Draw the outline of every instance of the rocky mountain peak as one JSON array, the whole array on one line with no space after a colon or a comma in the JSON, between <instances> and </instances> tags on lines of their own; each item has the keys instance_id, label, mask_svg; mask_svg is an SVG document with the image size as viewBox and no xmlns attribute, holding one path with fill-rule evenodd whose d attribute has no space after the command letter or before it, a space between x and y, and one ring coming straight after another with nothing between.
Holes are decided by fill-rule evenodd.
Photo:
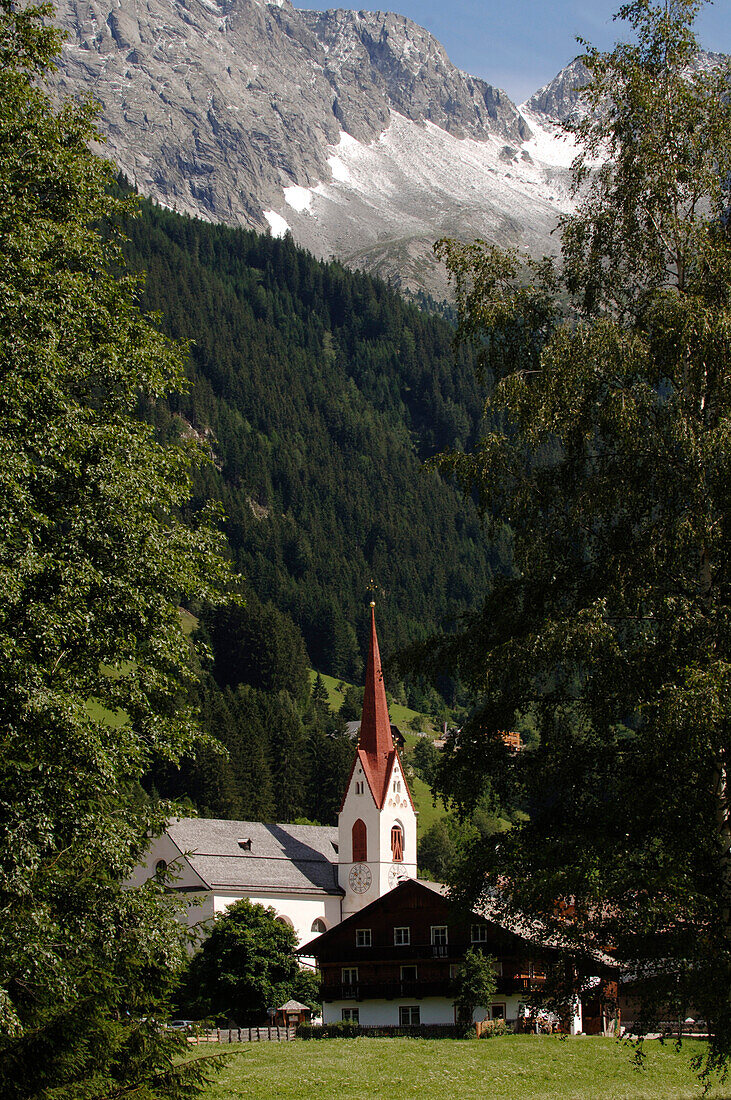
<instances>
[{"instance_id":1,"label":"rocky mountain peak","mask_svg":"<svg viewBox=\"0 0 731 1100\"><path fill-rule=\"evenodd\" d=\"M204 218L281 234L288 231L310 251L374 270L405 285L445 292L431 249L438 236L484 237L502 244L519 244L539 252L550 246L557 215L568 203L564 150L552 151L545 164L546 140L534 140L530 122L502 91L456 68L435 36L405 17L386 12L300 11L286 0L59 0L57 21L69 35L54 82L61 92L82 97L91 91L101 106L100 125L108 153L142 192L161 203Z\"/></svg>"}]
</instances>

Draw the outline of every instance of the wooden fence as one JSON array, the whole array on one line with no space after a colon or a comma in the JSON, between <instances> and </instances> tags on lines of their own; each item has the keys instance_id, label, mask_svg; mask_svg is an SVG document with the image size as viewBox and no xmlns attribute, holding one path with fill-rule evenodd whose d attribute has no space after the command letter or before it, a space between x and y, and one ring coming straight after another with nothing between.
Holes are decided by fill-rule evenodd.
<instances>
[{"instance_id":1,"label":"wooden fence","mask_svg":"<svg viewBox=\"0 0 731 1100\"><path fill-rule=\"evenodd\" d=\"M295 1040L296 1034L296 1027L263 1026L265 1027L247 1028L215 1029L200 1031L187 1037L191 1044L212 1043L257 1042L282 1042Z\"/></svg>"}]
</instances>

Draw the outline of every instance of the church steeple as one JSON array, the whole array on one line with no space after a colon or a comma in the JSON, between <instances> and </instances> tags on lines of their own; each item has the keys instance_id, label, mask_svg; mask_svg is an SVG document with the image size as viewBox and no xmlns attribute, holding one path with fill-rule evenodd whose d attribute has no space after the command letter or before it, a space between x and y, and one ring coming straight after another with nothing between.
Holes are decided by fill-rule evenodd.
<instances>
[{"instance_id":1,"label":"church steeple","mask_svg":"<svg viewBox=\"0 0 731 1100\"><path fill-rule=\"evenodd\" d=\"M376 804L381 806L383 802L384 787L388 780L394 750L375 622L375 604L371 602L371 630L365 682L363 706L358 747Z\"/></svg>"},{"instance_id":2,"label":"church steeple","mask_svg":"<svg viewBox=\"0 0 731 1100\"><path fill-rule=\"evenodd\" d=\"M416 877L416 816L405 776L392 736L376 629L374 606L371 602L371 625L362 715L358 746L339 816L339 881L344 890L343 915L348 915L395 886L403 877Z\"/></svg>"}]
</instances>

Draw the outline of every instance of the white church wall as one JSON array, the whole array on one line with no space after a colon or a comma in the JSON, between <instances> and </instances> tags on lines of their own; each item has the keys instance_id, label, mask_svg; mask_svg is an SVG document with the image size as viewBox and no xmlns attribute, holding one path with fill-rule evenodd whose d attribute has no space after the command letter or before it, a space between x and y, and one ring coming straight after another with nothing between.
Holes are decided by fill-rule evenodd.
<instances>
[{"instance_id":1,"label":"white church wall","mask_svg":"<svg viewBox=\"0 0 731 1100\"><path fill-rule=\"evenodd\" d=\"M404 835L403 860L399 867L405 877L417 878L416 858L417 842L417 828L416 815L411 804L406 779L397 760L389 781L388 790L381 815L379 859L390 868L392 864L391 835L391 828L397 824L401 826Z\"/></svg>"},{"instance_id":2,"label":"white church wall","mask_svg":"<svg viewBox=\"0 0 731 1100\"><path fill-rule=\"evenodd\" d=\"M230 905L244 897L248 898L251 902L274 908L275 912L292 926L297 936L299 946L310 941L319 933L312 931L312 925L317 920L323 920L327 930L340 922L340 897L329 895L294 896L281 892L242 892L234 894L215 894L213 900L215 914L223 913Z\"/></svg>"},{"instance_id":3,"label":"white church wall","mask_svg":"<svg viewBox=\"0 0 731 1100\"><path fill-rule=\"evenodd\" d=\"M190 928L198 928L202 939L205 935L207 926L213 918L214 914L213 896L204 886L178 848L166 833L152 840L144 862L136 867L125 884L132 889L141 886L156 874L158 866L162 861L171 877L166 882L175 892L180 906L179 919ZM194 945L190 944L190 951L194 950Z\"/></svg>"},{"instance_id":4,"label":"white church wall","mask_svg":"<svg viewBox=\"0 0 731 1100\"><path fill-rule=\"evenodd\" d=\"M397 882L390 873L393 866L391 843L391 828L399 823L404 833L404 859L396 865L399 877L417 878L416 850L417 844L416 816L410 801L406 781L398 762L394 765L383 810L376 805L360 762L357 760L338 821L339 837L339 883L345 892L343 903L343 917L347 917L391 890ZM353 891L349 879L353 861L352 830L357 819L363 820L367 830L367 863L370 874L370 883L367 890L360 893Z\"/></svg>"},{"instance_id":5,"label":"white church wall","mask_svg":"<svg viewBox=\"0 0 731 1100\"><path fill-rule=\"evenodd\" d=\"M376 898L384 891L380 890L380 873L378 863L379 841L379 822L380 814L372 795L361 764L357 759L338 820L339 839L338 868L339 884L346 893L343 914L355 911ZM352 831L354 824L359 819L364 822L367 832L367 863L371 872L372 879L370 888L361 899L354 899L349 886L349 873L353 862Z\"/></svg>"},{"instance_id":6,"label":"white church wall","mask_svg":"<svg viewBox=\"0 0 731 1100\"><path fill-rule=\"evenodd\" d=\"M178 889L188 889L202 885L200 880L180 851L167 834L167 832L151 840L144 863L137 865L127 881L128 885L134 888L143 884L155 875L158 862L163 861L175 877L171 885Z\"/></svg>"}]
</instances>

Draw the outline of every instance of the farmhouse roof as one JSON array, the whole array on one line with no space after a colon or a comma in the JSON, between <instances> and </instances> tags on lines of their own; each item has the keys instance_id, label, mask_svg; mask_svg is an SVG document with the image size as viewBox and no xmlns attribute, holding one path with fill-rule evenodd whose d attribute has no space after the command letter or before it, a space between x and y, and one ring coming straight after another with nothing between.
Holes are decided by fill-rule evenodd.
<instances>
[{"instance_id":1,"label":"farmhouse roof","mask_svg":"<svg viewBox=\"0 0 731 1100\"><path fill-rule=\"evenodd\" d=\"M313 826L192 818L172 820L166 832L187 862L206 886L212 889L224 887L230 889L266 888L291 893L311 893L342 894L337 875L337 827Z\"/></svg>"},{"instance_id":2,"label":"farmhouse roof","mask_svg":"<svg viewBox=\"0 0 731 1100\"><path fill-rule=\"evenodd\" d=\"M611 955L580 940L573 940L550 931L542 922L523 915L509 914L504 911L496 900L488 900L472 908L472 913L492 925L540 949L558 952L567 952L577 958L581 958L606 968L617 969L617 962ZM318 957L317 945L326 944L336 938L347 925L363 924L366 914L386 905L401 892L407 894L421 888L436 894L449 904L453 904L448 886L442 883L421 879L406 879L388 893L376 899L367 906L316 937L298 949L298 954Z\"/></svg>"}]
</instances>

